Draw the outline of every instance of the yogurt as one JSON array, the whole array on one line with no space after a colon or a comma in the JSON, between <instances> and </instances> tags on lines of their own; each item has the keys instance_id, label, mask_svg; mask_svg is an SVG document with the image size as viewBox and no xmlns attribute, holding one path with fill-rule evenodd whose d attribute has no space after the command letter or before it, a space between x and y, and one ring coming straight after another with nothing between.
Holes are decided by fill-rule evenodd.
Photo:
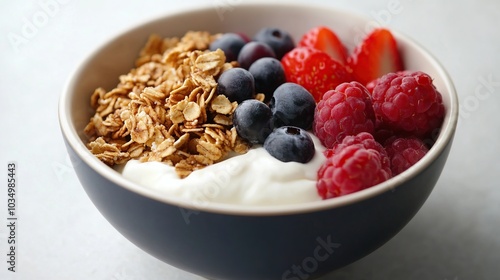
<instances>
[{"instance_id":1,"label":"yogurt","mask_svg":"<svg viewBox=\"0 0 500 280\"><path fill-rule=\"evenodd\" d=\"M321 200L316 188L317 172L325 160L323 153L325 149L317 138L311 134L314 142L316 151L312 160L305 164L294 162L282 162L273 157L261 146L250 149L246 154L235 156L193 172L184 179L180 179L176 173L174 167L160 162L141 162L134 160L127 162L121 171L124 177L145 187L156 190L168 196L174 196L198 203L207 203L212 202L243 205L277 205L294 204Z\"/></svg>"}]
</instances>

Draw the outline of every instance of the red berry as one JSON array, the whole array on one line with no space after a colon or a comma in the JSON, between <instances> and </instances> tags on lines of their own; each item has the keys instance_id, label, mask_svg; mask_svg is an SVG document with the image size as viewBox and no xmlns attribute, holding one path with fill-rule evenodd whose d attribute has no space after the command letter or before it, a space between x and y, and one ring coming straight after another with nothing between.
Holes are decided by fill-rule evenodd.
<instances>
[{"instance_id":1,"label":"red berry","mask_svg":"<svg viewBox=\"0 0 500 280\"><path fill-rule=\"evenodd\" d=\"M373 92L373 90L379 81L383 76L380 77L375 79L366 84L365 86L370 93L371 95ZM403 76L408 74L412 73L412 71L404 70L403 71L393 72L392 73Z\"/></svg>"},{"instance_id":2,"label":"red berry","mask_svg":"<svg viewBox=\"0 0 500 280\"><path fill-rule=\"evenodd\" d=\"M397 43L391 32L387 29L379 28L371 32L354 50L351 56L347 57L347 68L352 74L355 80L365 85L371 81L382 76L382 75L403 70L403 63L398 50Z\"/></svg>"},{"instance_id":3,"label":"red berry","mask_svg":"<svg viewBox=\"0 0 500 280\"><path fill-rule=\"evenodd\" d=\"M320 196L324 199L340 196L356 192L360 190L368 188L387 180L392 176L390 168L389 159L383 147L379 143L375 141L372 135L368 133L361 133L356 136L348 136L340 143L326 153L327 157L326 162L322 165L318 171L317 189Z\"/></svg>"},{"instance_id":4,"label":"red berry","mask_svg":"<svg viewBox=\"0 0 500 280\"><path fill-rule=\"evenodd\" d=\"M350 82L341 84L333 90L327 91L320 102L317 104L314 119L313 127L314 133L321 141L324 146L331 149L336 143L340 143L345 136L350 135L355 135L361 132L366 132L373 133L375 125L375 118L370 95L364 86L357 82Z\"/></svg>"},{"instance_id":5,"label":"red berry","mask_svg":"<svg viewBox=\"0 0 500 280\"><path fill-rule=\"evenodd\" d=\"M376 79L371 81L365 85L366 88L369 92L371 95L373 92L373 90L375 86L378 81L378 79Z\"/></svg>"},{"instance_id":6,"label":"red berry","mask_svg":"<svg viewBox=\"0 0 500 280\"><path fill-rule=\"evenodd\" d=\"M342 43L338 37L332 30L327 27L323 26L318 26L310 30L305 34L303 36L297 45L301 47L309 47L320 50L328 54L332 58L342 64L346 63L347 56L347 52L345 47Z\"/></svg>"},{"instance_id":7,"label":"red berry","mask_svg":"<svg viewBox=\"0 0 500 280\"><path fill-rule=\"evenodd\" d=\"M393 137L386 142L385 148L389 157L391 164L391 169L393 176L401 173L406 170L420 160L428 151L428 149L423 141L417 138L412 137L408 138L399 138Z\"/></svg>"},{"instance_id":8,"label":"red berry","mask_svg":"<svg viewBox=\"0 0 500 280\"><path fill-rule=\"evenodd\" d=\"M382 128L409 133L419 137L427 137L439 129L443 120L445 112L441 94L437 90L433 84L432 79L429 75L419 71L413 72L406 71L401 73L389 73L378 80L373 90L372 97L375 114Z\"/></svg>"},{"instance_id":9,"label":"red berry","mask_svg":"<svg viewBox=\"0 0 500 280\"><path fill-rule=\"evenodd\" d=\"M296 47L285 55L281 60L285 73L288 82L293 82L301 85L309 91L314 97L317 103L326 91L333 89L341 83L350 81L352 80L351 76L343 65L330 57L329 55L322 51L307 47Z\"/></svg>"},{"instance_id":10,"label":"red berry","mask_svg":"<svg viewBox=\"0 0 500 280\"><path fill-rule=\"evenodd\" d=\"M348 146L355 145L361 145L367 149L372 149L384 155L385 151L383 146L375 139L373 135L367 132L362 132L355 135L351 135L347 136L343 139L341 143L334 146L335 150L343 149ZM388 159L384 159L383 166L385 168L389 168L389 163Z\"/></svg>"},{"instance_id":11,"label":"red berry","mask_svg":"<svg viewBox=\"0 0 500 280\"><path fill-rule=\"evenodd\" d=\"M375 130L373 134L374 138L380 143L386 143L387 140L396 135L396 132L389 128L385 127L382 126L380 122L380 121L377 120L375 124Z\"/></svg>"}]
</instances>

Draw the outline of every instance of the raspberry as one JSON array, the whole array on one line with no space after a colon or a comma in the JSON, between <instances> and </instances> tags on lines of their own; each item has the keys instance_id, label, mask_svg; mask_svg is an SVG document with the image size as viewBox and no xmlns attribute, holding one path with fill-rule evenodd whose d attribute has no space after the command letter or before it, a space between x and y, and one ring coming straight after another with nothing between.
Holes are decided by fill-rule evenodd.
<instances>
[{"instance_id":1,"label":"raspberry","mask_svg":"<svg viewBox=\"0 0 500 280\"><path fill-rule=\"evenodd\" d=\"M397 131L409 133L419 137L425 137L430 135L440 127L444 117L444 107L442 101L442 97L433 84L431 76L419 71L414 72L406 71L404 72L387 74L377 80L372 92L373 106L377 118L380 122L382 127Z\"/></svg>"},{"instance_id":2,"label":"raspberry","mask_svg":"<svg viewBox=\"0 0 500 280\"><path fill-rule=\"evenodd\" d=\"M408 138L398 138L394 137L386 141L385 147L391 163L391 168L393 176L401 173L406 170L420 160L428 151L428 149L423 141L419 139L414 137Z\"/></svg>"},{"instance_id":3,"label":"raspberry","mask_svg":"<svg viewBox=\"0 0 500 280\"><path fill-rule=\"evenodd\" d=\"M321 141L324 146L331 149L336 143L340 143L345 136L350 135L355 135L361 132L366 132L373 133L375 125L375 117L369 93L364 86L357 82L342 83L333 90L327 91L320 102L317 104L315 114L313 127L314 133Z\"/></svg>"},{"instance_id":4,"label":"raspberry","mask_svg":"<svg viewBox=\"0 0 500 280\"><path fill-rule=\"evenodd\" d=\"M326 162L322 165L318 171L317 189L320 196L324 199L336 197L352 193L378 184L388 179L392 176L389 159L387 154L382 145L375 141L372 135L368 133L361 133L355 136L346 136L342 142L324 153L327 157Z\"/></svg>"},{"instance_id":5,"label":"raspberry","mask_svg":"<svg viewBox=\"0 0 500 280\"><path fill-rule=\"evenodd\" d=\"M370 93L371 94L373 94L373 90L382 77L378 78L377 78L367 83L365 86ZM403 70L402 71L392 72L395 74L402 76L413 73L411 71Z\"/></svg>"},{"instance_id":6,"label":"raspberry","mask_svg":"<svg viewBox=\"0 0 500 280\"><path fill-rule=\"evenodd\" d=\"M361 145L367 149L372 149L384 155L385 151L383 146L378 142L376 140L372 134L366 132L362 132L356 135L346 136L343 141L335 146L336 151L343 149L348 146L357 145ZM383 167L388 169L389 163L388 159L383 162Z\"/></svg>"}]
</instances>

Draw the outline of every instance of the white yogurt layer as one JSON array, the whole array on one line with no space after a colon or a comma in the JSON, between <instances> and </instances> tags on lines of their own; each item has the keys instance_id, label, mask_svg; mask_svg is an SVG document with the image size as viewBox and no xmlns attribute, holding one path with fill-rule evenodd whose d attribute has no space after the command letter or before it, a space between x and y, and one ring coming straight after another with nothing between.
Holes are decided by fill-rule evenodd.
<instances>
[{"instance_id":1,"label":"white yogurt layer","mask_svg":"<svg viewBox=\"0 0 500 280\"><path fill-rule=\"evenodd\" d=\"M321 200L316 188L317 172L325 160L323 153L324 148L316 137L312 135L316 150L314 158L309 162L305 164L294 162L282 162L273 157L262 147L252 148L245 154L232 157L220 162L192 172L188 177L181 179L177 176L174 167L164 163L156 162L146 162L142 163L136 160L129 161L123 168L122 173L124 177L145 187L157 190L168 196L173 196L183 198L199 204L205 204L209 202L213 202L244 205L278 205L302 203Z\"/></svg>"}]
</instances>

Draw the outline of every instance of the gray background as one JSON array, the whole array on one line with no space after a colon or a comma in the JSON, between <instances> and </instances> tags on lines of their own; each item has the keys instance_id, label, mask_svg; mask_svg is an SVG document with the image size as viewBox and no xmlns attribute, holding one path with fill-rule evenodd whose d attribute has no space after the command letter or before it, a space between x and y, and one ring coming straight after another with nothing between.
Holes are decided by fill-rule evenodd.
<instances>
[{"instance_id":1,"label":"gray background","mask_svg":"<svg viewBox=\"0 0 500 280\"><path fill-rule=\"evenodd\" d=\"M84 193L72 169L63 144L57 121L57 102L65 81L81 59L110 36L136 23L169 11L202 4L229 10L237 9L242 0L186 1L105 1L60 0L52 14L47 14L40 4L51 0L30 0L26 1L2 1L0 12L0 117L0 182L6 182L6 162L13 160L18 163L18 273L6 272L6 216L6 183L0 183L0 279L115 279L119 280L146 279L202 279L156 260L130 243L105 221ZM499 24L500 2L491 0L465 1L398 0L356 1L341 0L333 1L307 0L353 11L411 36L434 54L449 72L455 83L462 104L458 130L448 163L433 193L416 217L393 239L371 255L322 279L420 279L442 280L496 279L500 260L500 187L495 179L500 173L500 166L496 159L499 154L500 125L498 111L500 100L500 39ZM46 20L19 44L11 42L13 34L22 35L23 27L38 15L42 21L44 12ZM401 12L389 14L385 12L393 4L399 5Z\"/></svg>"}]
</instances>

